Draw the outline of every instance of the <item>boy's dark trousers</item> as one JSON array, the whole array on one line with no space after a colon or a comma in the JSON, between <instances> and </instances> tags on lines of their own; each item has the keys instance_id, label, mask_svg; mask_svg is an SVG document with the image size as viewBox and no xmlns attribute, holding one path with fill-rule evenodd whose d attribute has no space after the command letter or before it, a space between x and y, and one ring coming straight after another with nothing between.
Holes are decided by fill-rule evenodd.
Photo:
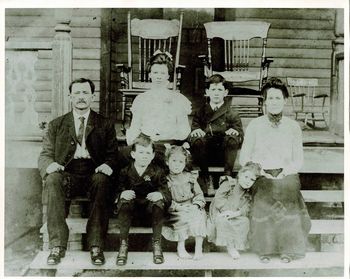
<instances>
[{"instance_id":1,"label":"boy's dark trousers","mask_svg":"<svg viewBox=\"0 0 350 279\"><path fill-rule=\"evenodd\" d=\"M61 246L66 248L69 234L69 230L65 218L67 217L66 202L66 198L72 198L77 196L86 195L90 198L90 213L86 228L87 234L87 239L89 247L96 246L103 248L103 243L108 229L110 196L109 190L110 184L110 178L104 174L95 172L96 167L92 160L84 159L72 160L70 164L66 167L64 172L56 172L52 173L47 176L45 186L48 190L47 224L49 237L50 247Z\"/></svg>"},{"instance_id":2,"label":"boy's dark trousers","mask_svg":"<svg viewBox=\"0 0 350 279\"><path fill-rule=\"evenodd\" d=\"M161 241L161 234L164 218L164 204L162 200L155 202L148 201L144 198L137 198L129 201L122 199L117 203L121 203L117 213L120 224L120 239L128 241L129 230L131 226L133 218L139 220L142 224L147 226L151 225L153 230L153 241Z\"/></svg>"},{"instance_id":3,"label":"boy's dark trousers","mask_svg":"<svg viewBox=\"0 0 350 279\"><path fill-rule=\"evenodd\" d=\"M207 134L203 137L193 138L191 147L194 164L200 167L203 176L208 175L208 168L209 164L216 164L224 163L224 174L232 176L234 164L237 156L237 152L240 147L241 140L239 136L233 136L223 135L222 133L212 134Z\"/></svg>"}]
</instances>

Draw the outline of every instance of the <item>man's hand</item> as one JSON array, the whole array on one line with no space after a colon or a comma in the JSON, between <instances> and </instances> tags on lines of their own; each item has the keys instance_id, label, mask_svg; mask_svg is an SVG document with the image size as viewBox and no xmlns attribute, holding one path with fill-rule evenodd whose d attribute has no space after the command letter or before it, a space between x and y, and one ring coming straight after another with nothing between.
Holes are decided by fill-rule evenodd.
<instances>
[{"instance_id":1,"label":"man's hand","mask_svg":"<svg viewBox=\"0 0 350 279\"><path fill-rule=\"evenodd\" d=\"M50 173L64 171L64 166L61 165L56 162L51 163L47 168L46 171L47 174L52 174Z\"/></svg>"},{"instance_id":2,"label":"man's hand","mask_svg":"<svg viewBox=\"0 0 350 279\"><path fill-rule=\"evenodd\" d=\"M197 129L192 131L190 135L192 137L203 137L205 136L205 132L201 129L199 128Z\"/></svg>"},{"instance_id":3,"label":"man's hand","mask_svg":"<svg viewBox=\"0 0 350 279\"><path fill-rule=\"evenodd\" d=\"M239 134L240 133L236 130L232 128L231 128L225 131L225 133L226 135L231 136L236 136L234 135L238 136Z\"/></svg>"},{"instance_id":4,"label":"man's hand","mask_svg":"<svg viewBox=\"0 0 350 279\"><path fill-rule=\"evenodd\" d=\"M104 164L101 165L95 169L95 173L98 173L99 172L104 174L108 176L109 176L113 173L113 169L112 171L111 167L104 163Z\"/></svg>"},{"instance_id":5,"label":"man's hand","mask_svg":"<svg viewBox=\"0 0 350 279\"><path fill-rule=\"evenodd\" d=\"M126 190L122 192L120 196L120 199L123 199L129 201L133 199L135 199L136 196L134 191L132 190Z\"/></svg>"},{"instance_id":6,"label":"man's hand","mask_svg":"<svg viewBox=\"0 0 350 279\"><path fill-rule=\"evenodd\" d=\"M163 199L163 197L161 193L159 192L153 192L149 193L146 197L146 199L152 202L156 202L162 199Z\"/></svg>"}]
</instances>

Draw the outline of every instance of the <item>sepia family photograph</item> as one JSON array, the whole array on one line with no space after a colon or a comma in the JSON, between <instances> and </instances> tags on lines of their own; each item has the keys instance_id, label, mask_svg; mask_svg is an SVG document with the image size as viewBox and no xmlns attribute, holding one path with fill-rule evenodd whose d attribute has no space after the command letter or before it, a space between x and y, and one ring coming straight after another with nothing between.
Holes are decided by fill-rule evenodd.
<instances>
[{"instance_id":1,"label":"sepia family photograph","mask_svg":"<svg viewBox=\"0 0 350 279\"><path fill-rule=\"evenodd\" d=\"M344 134L348 133L345 88L348 61L344 60L344 50L348 49L345 33L348 14L345 4L336 6L284 7L180 7L108 7L82 8L4 7L5 170L4 197L4 276L70 277L349 277L349 263L344 262L346 246L344 192Z\"/></svg>"}]
</instances>

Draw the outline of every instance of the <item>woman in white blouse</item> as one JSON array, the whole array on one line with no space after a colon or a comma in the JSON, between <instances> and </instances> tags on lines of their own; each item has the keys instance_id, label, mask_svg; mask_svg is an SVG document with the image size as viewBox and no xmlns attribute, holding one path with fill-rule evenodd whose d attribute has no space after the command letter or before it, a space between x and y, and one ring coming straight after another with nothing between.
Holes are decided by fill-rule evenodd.
<instances>
[{"instance_id":1,"label":"woman in white blouse","mask_svg":"<svg viewBox=\"0 0 350 279\"><path fill-rule=\"evenodd\" d=\"M304 257L307 240L307 236L311 226L310 219L303 199L300 192L300 182L298 172L302 168L303 160L302 134L298 122L282 115L284 106L289 95L286 87L282 81L276 78L270 78L264 86L262 90L266 107L266 114L251 121L246 129L245 136L240 155L240 164L244 165L250 161L261 164L262 170L262 176L255 182L253 190L253 200L251 214L251 247L259 256L261 261L265 263L269 262L272 255L278 254L282 261L287 263L294 259Z\"/></svg>"},{"instance_id":2,"label":"woman in white blouse","mask_svg":"<svg viewBox=\"0 0 350 279\"><path fill-rule=\"evenodd\" d=\"M173 71L173 66L172 59L169 53L165 52L164 53L158 50L151 58L147 66L151 83L151 89L136 97L131 107L132 117L132 121L130 127L126 133L127 144L131 145L136 137L141 133L149 136L155 142L161 142L174 143L171 141L181 141L185 140L191 131L189 123L188 116L191 112L191 102L185 96L178 92L168 89L170 73Z\"/></svg>"},{"instance_id":3,"label":"woman in white blouse","mask_svg":"<svg viewBox=\"0 0 350 279\"><path fill-rule=\"evenodd\" d=\"M121 152L123 157L127 162L131 160L130 156L131 146L135 140L141 133L150 137L155 144L156 155L155 160L160 166L166 168L164 160L165 143L176 145L181 145L186 139L191 131L188 116L191 112L191 102L185 96L178 92L169 89L169 81L170 75L173 71L173 63L170 53L157 50L151 58L147 66L147 70L151 79L151 88L145 92L136 97L131 107L132 117L131 125L126 132L126 139L128 147L124 148Z\"/></svg>"}]
</instances>

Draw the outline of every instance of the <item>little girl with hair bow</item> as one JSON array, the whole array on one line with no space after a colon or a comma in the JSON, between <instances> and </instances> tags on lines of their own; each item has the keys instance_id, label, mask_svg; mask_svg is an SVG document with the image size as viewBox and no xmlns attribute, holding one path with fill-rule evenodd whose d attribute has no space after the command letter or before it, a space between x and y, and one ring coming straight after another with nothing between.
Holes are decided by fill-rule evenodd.
<instances>
[{"instance_id":1,"label":"little girl with hair bow","mask_svg":"<svg viewBox=\"0 0 350 279\"><path fill-rule=\"evenodd\" d=\"M203 239L206 235L206 222L205 201L203 193L197 182L197 174L184 171L185 167L189 160L190 154L187 148L190 146L186 143L182 146L166 146L165 161L169 168L169 173L167 177L168 182L168 186L172 196L172 202L169 208L170 218L169 223L163 226L162 235L168 240L173 241L177 241L177 250L179 258L193 258L185 249L185 240L191 237L195 237L195 253L193 259L198 260L203 257L202 248Z\"/></svg>"}]
</instances>

